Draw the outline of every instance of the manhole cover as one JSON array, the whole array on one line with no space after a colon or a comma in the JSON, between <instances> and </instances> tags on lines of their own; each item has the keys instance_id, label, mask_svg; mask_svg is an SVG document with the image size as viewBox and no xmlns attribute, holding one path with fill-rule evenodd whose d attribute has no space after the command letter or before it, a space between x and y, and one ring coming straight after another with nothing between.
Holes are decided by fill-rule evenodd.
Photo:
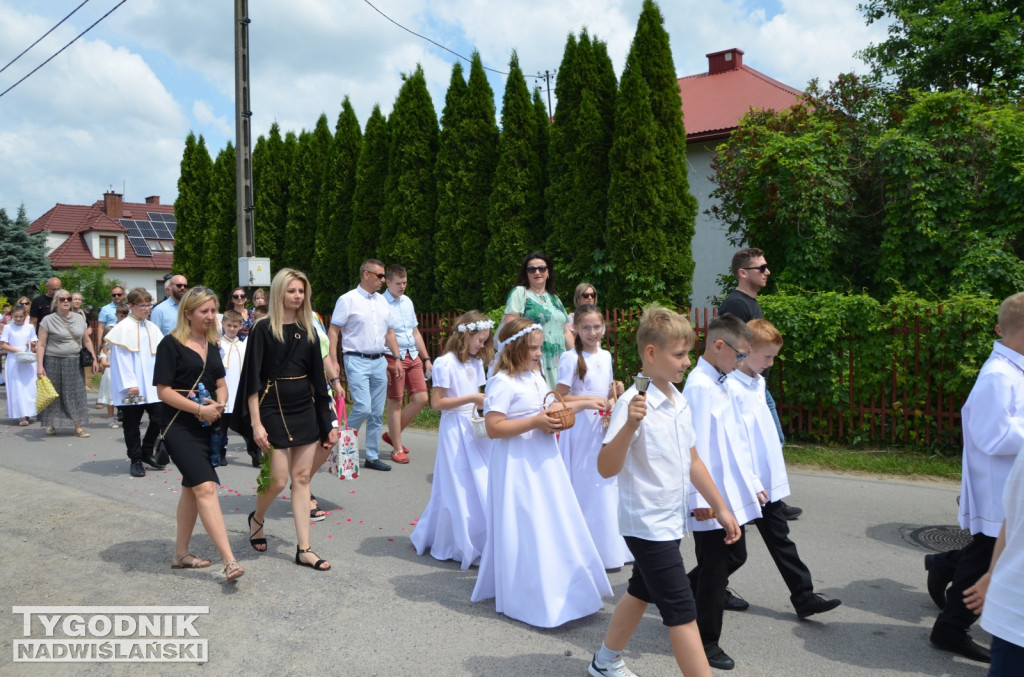
<instances>
[{"instance_id":1,"label":"manhole cover","mask_svg":"<svg viewBox=\"0 0 1024 677\"><path fill-rule=\"evenodd\" d=\"M912 542L935 552L944 552L959 549L967 545L972 540L969 531L962 529L958 526L947 526L928 526L916 528L907 535Z\"/></svg>"}]
</instances>

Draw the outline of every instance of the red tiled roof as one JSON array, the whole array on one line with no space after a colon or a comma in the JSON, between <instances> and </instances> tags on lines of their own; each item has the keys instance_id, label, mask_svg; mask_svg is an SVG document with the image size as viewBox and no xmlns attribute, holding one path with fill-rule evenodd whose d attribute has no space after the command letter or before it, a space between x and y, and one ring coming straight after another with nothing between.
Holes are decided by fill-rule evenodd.
<instances>
[{"instance_id":1,"label":"red tiled roof","mask_svg":"<svg viewBox=\"0 0 1024 677\"><path fill-rule=\"evenodd\" d=\"M84 239L84 231L70 235L71 236L49 254L49 258L54 269L60 270L70 268L72 264L87 265L95 264L101 261L107 263L111 269L153 269L164 270L173 268L173 253L154 253L152 257L141 257L136 255L133 248L125 240L125 259L97 259L93 257Z\"/></svg>"},{"instance_id":2,"label":"red tiled roof","mask_svg":"<svg viewBox=\"0 0 1024 677\"><path fill-rule=\"evenodd\" d=\"M735 69L713 74L704 73L680 78L678 82L681 92L684 124L688 141L692 141L725 137L738 126L740 120L751 108L762 110L784 110L795 104L803 93L743 64Z\"/></svg>"},{"instance_id":3,"label":"red tiled roof","mask_svg":"<svg viewBox=\"0 0 1024 677\"><path fill-rule=\"evenodd\" d=\"M28 233L50 232L68 235L67 239L47 256L55 269L68 269L72 264L89 265L104 261L113 269L148 269L167 270L173 268L173 253L153 253L152 257L137 256L131 246L124 237L125 255L123 259L97 259L93 257L84 239L84 234L95 231L127 234L127 229L104 212L104 200L99 200L89 206L57 204L33 222L28 229ZM122 206L122 218L149 222L148 213L174 213L173 205L125 202Z\"/></svg>"}]
</instances>

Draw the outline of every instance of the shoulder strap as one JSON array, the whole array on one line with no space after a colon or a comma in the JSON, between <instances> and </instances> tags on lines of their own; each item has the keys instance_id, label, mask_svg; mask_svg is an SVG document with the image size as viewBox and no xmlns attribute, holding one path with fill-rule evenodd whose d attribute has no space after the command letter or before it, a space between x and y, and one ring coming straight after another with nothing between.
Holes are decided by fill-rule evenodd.
<instances>
[{"instance_id":1,"label":"shoulder strap","mask_svg":"<svg viewBox=\"0 0 1024 677\"><path fill-rule=\"evenodd\" d=\"M79 347L81 350L83 346L80 340L76 339L71 329L70 323L62 316L58 313L51 313L56 315L63 325L69 336Z\"/></svg>"},{"instance_id":2,"label":"shoulder strap","mask_svg":"<svg viewBox=\"0 0 1024 677\"><path fill-rule=\"evenodd\" d=\"M165 428L160 434L160 437L163 438L182 410L178 408L171 420ZM203 361L203 366L199 375L190 390L191 391L196 389L205 371L206 363L205 357ZM207 356L209 352L209 343L208 345Z\"/></svg>"}]
</instances>

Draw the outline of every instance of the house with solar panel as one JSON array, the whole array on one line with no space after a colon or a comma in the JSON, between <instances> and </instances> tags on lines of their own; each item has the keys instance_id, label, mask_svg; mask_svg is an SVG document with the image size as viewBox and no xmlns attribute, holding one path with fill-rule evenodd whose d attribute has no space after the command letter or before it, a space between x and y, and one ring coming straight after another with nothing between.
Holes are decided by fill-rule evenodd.
<instances>
[{"instance_id":1,"label":"house with solar panel","mask_svg":"<svg viewBox=\"0 0 1024 677\"><path fill-rule=\"evenodd\" d=\"M158 301L163 298L163 278L173 269L174 234L177 224L172 205L161 205L159 196L146 197L144 203L123 202L123 195L110 191L103 194L103 198L90 205L68 205L58 203L31 224L29 233L45 233L47 250L51 265L59 277L61 270L72 268L72 264L89 265L104 262L109 266L110 276L119 279L126 288L143 287Z\"/></svg>"},{"instance_id":2,"label":"house with solar panel","mask_svg":"<svg viewBox=\"0 0 1024 677\"><path fill-rule=\"evenodd\" d=\"M687 140L688 179L690 190L699 204L692 247L695 261L691 307L718 306L718 275L728 274L732 255L739 248L728 241L726 225L708 211L718 202L710 195L716 186L710 179L714 172L711 166L716 148L728 139L750 109L784 111L797 103L802 92L743 64L744 50L734 48L707 54L708 72L678 78ZM759 243L753 242L747 245L757 247Z\"/></svg>"}]
</instances>

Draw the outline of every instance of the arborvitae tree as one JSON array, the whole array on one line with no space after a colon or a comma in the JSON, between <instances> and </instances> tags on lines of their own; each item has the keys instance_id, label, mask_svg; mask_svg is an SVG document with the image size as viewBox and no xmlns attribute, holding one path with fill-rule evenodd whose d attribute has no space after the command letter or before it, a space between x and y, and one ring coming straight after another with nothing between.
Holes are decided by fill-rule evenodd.
<instances>
[{"instance_id":1,"label":"arborvitae tree","mask_svg":"<svg viewBox=\"0 0 1024 677\"><path fill-rule=\"evenodd\" d=\"M689 190L686 163L686 136L682 118L682 105L669 42L660 10L654 0L645 0L625 68L633 67L645 81L649 92L649 104L658 133L657 146L662 172L659 182L665 216L663 227L672 249L667 255L665 268L660 278L666 281L671 298L678 304L689 305L694 265L691 248L695 227L697 203ZM617 111L615 133L629 132L620 128Z\"/></svg>"},{"instance_id":2,"label":"arborvitae tree","mask_svg":"<svg viewBox=\"0 0 1024 677\"><path fill-rule=\"evenodd\" d=\"M286 139L282 139L277 122L271 125L268 137L259 136L255 145L252 156L253 170L255 255L271 258L272 271L284 266L281 261L287 218L291 179L289 170L296 145L294 133L289 132Z\"/></svg>"},{"instance_id":3,"label":"arborvitae tree","mask_svg":"<svg viewBox=\"0 0 1024 677\"><path fill-rule=\"evenodd\" d=\"M480 281L480 271L487 267L485 255L489 235L487 225L488 204L497 158L495 151L499 137L495 116L494 96L485 74L479 54L473 53L468 87L458 101L458 114L451 116L451 123L447 122L449 107L447 99L438 159L438 231L434 241L437 258L438 308L458 312L482 307L483 297ZM457 81L453 68L453 87Z\"/></svg>"},{"instance_id":4,"label":"arborvitae tree","mask_svg":"<svg viewBox=\"0 0 1024 677\"><path fill-rule=\"evenodd\" d=\"M533 234L541 231L543 220L541 185L542 172L536 148L535 137L537 132L530 95L520 67L517 54L513 51L503 99L501 132L498 147L498 160L490 199L488 221L491 238L486 248L487 274L484 278L484 304L490 309L504 305L510 290L514 286L519 265L529 250L541 247L544 243L533 238Z\"/></svg>"},{"instance_id":5,"label":"arborvitae tree","mask_svg":"<svg viewBox=\"0 0 1024 677\"><path fill-rule=\"evenodd\" d=\"M542 242L546 240L549 229L545 217L547 207L546 202L546 194L549 180L548 167L548 161L550 157L550 145L551 127L550 118L539 86L535 86L532 95L533 118L536 135L534 141L534 147L540 171L537 187L539 217L536 224L537 232L535 236L535 241Z\"/></svg>"},{"instance_id":6,"label":"arborvitae tree","mask_svg":"<svg viewBox=\"0 0 1024 677\"><path fill-rule=\"evenodd\" d=\"M5 209L0 207L0 295L6 296L13 303L13 299L20 295L32 295L47 278L51 276L52 271L45 247L45 235L41 233L30 235L27 230L31 224L27 217L24 204L20 204L16 219L12 222Z\"/></svg>"},{"instance_id":7,"label":"arborvitae tree","mask_svg":"<svg viewBox=\"0 0 1024 677\"><path fill-rule=\"evenodd\" d=\"M608 268L607 255L604 245L604 228L607 212L607 193L609 184L608 155L610 150L612 120L606 120L607 111L600 109L608 104L607 53L603 43L591 39L585 29L572 51L566 49L568 73L560 72L559 78L566 98L565 103L560 99L552 134L552 174L547 192L548 204L548 252L559 262L559 272L562 279L575 283L584 279L598 285ZM599 46L600 62L594 46ZM614 72L610 83L614 87Z\"/></svg>"},{"instance_id":8,"label":"arborvitae tree","mask_svg":"<svg viewBox=\"0 0 1024 677\"><path fill-rule=\"evenodd\" d=\"M656 300L681 299L675 294L679 282L672 264L677 262L676 245L672 243L665 225L668 215L665 206L667 196L658 144L661 138L650 107L650 92L637 65L628 60L618 97L615 124L615 138L610 156L611 182L609 192L606 244L614 271L614 284L609 284L603 292L606 304L612 307L639 307Z\"/></svg>"},{"instance_id":9,"label":"arborvitae tree","mask_svg":"<svg viewBox=\"0 0 1024 677\"><path fill-rule=\"evenodd\" d=\"M604 122L608 148L610 149L612 136L614 128L615 104L618 85L613 65L607 51L607 44L595 37L592 41L592 46L597 74L596 80L592 88L596 97L596 104Z\"/></svg>"},{"instance_id":10,"label":"arborvitae tree","mask_svg":"<svg viewBox=\"0 0 1024 677\"><path fill-rule=\"evenodd\" d=\"M339 274L340 279L349 281L348 288L359 281L358 269L362 262L369 258L385 259L381 249L380 231L381 214L384 207L385 185L388 173L390 137L388 123L376 104L366 125L364 138L357 165L355 190L353 197L353 222L349 233L347 270Z\"/></svg>"},{"instance_id":11,"label":"arborvitae tree","mask_svg":"<svg viewBox=\"0 0 1024 677\"><path fill-rule=\"evenodd\" d=\"M202 252L202 276L194 280L189 278L190 282L201 283L217 292L220 297L222 308L229 307L227 295L236 284L237 274L237 237L235 148L229 141L227 146L219 153L212 168L207 209L207 229L205 246Z\"/></svg>"},{"instance_id":12,"label":"arborvitae tree","mask_svg":"<svg viewBox=\"0 0 1024 677\"><path fill-rule=\"evenodd\" d=\"M292 162L292 190L290 196L282 265L300 270L308 274L311 269L316 242L316 237L325 177L329 163L332 137L326 115L321 114L313 131L300 133L298 152Z\"/></svg>"},{"instance_id":13,"label":"arborvitae tree","mask_svg":"<svg viewBox=\"0 0 1024 677\"><path fill-rule=\"evenodd\" d=\"M321 203L321 217L316 239L316 251L310 277L314 295L314 307L324 312L329 312L340 295L347 290L346 276L340 274L348 261L348 237L352 222L352 208L356 179L356 167L362 143L362 133L357 117L347 95L343 101L331 147L330 167L325 177L326 193Z\"/></svg>"},{"instance_id":14,"label":"arborvitae tree","mask_svg":"<svg viewBox=\"0 0 1024 677\"><path fill-rule=\"evenodd\" d=\"M175 235L174 272L184 275L190 282L198 283L206 277L203 268L203 253L207 245L207 207L213 163L202 135L197 138L190 131L185 144L178 182L178 194L174 207L177 224Z\"/></svg>"},{"instance_id":15,"label":"arborvitae tree","mask_svg":"<svg viewBox=\"0 0 1024 677\"><path fill-rule=\"evenodd\" d=\"M438 146L438 121L421 65L417 65L416 70L406 77L395 102L389 122L390 134L389 168L385 190L385 203L381 218L382 243L388 265L399 264L406 267L418 306L425 309L434 308L435 299L433 235L437 208L437 186L434 172Z\"/></svg>"}]
</instances>

